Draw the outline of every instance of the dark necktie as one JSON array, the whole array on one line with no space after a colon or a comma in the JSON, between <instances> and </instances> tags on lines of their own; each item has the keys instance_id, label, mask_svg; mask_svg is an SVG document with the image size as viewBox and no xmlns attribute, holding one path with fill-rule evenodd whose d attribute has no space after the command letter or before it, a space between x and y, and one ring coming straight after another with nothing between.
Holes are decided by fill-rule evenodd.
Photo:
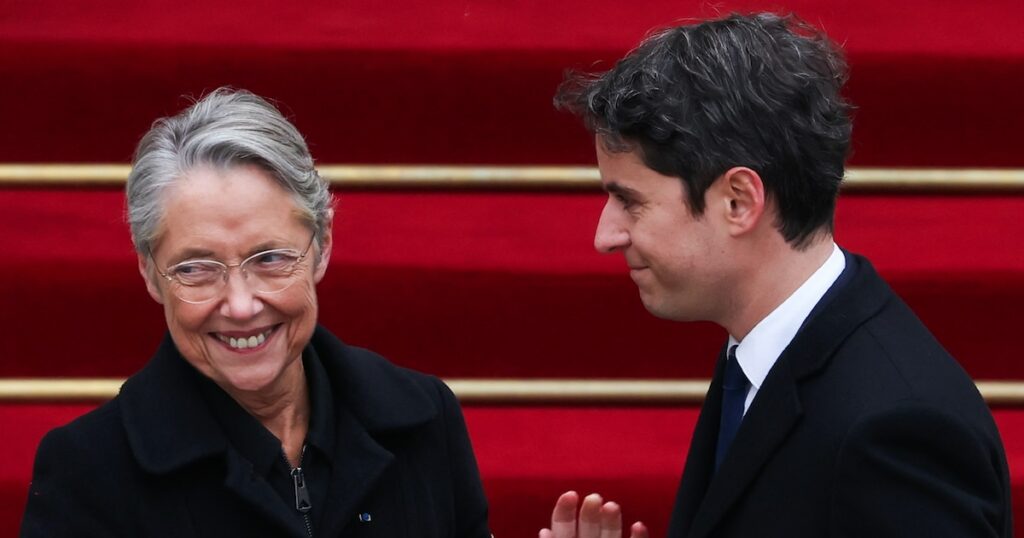
<instances>
[{"instance_id":1,"label":"dark necktie","mask_svg":"<svg viewBox=\"0 0 1024 538\"><path fill-rule=\"evenodd\" d=\"M745 400L750 384L738 362L735 349L739 346L735 345L729 348L728 357L724 370L722 387L723 391L722 406L719 435L716 450L715 467L716 471L724 458L735 436L743 418Z\"/></svg>"}]
</instances>

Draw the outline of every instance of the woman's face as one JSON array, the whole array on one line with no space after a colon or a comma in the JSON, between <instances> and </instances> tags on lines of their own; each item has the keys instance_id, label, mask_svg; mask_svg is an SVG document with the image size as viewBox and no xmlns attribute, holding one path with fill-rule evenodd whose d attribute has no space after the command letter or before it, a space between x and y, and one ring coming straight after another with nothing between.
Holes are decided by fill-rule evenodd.
<instances>
[{"instance_id":1,"label":"woman's face","mask_svg":"<svg viewBox=\"0 0 1024 538\"><path fill-rule=\"evenodd\" d=\"M230 392L272 393L301 369L301 352L311 337L317 318L316 285L324 275L330 255L331 238L328 224L321 256L317 257L314 246L298 264L293 283L283 291L271 294L255 291L237 267L230 268L228 282L214 299L200 305L183 301L174 295L172 283L148 269L146 257L140 256L139 265L151 296L164 306L166 320L173 340L184 358L197 369ZM152 254L152 261L160 271L184 261L197 259L216 260L228 265L237 264L255 253L273 249L287 248L302 252L310 242L312 232L300 217L300 213L290 194L280 187L266 171L252 164L221 170L203 166L189 171L168 189L164 203L164 214ZM242 348L241 340L257 345Z\"/></svg>"}]
</instances>

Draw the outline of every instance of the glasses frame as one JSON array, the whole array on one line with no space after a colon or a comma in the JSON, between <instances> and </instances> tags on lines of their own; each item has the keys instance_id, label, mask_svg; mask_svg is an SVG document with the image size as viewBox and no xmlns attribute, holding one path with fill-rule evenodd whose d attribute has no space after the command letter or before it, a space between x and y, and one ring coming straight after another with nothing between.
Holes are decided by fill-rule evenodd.
<instances>
[{"instance_id":1,"label":"glasses frame","mask_svg":"<svg viewBox=\"0 0 1024 538\"><path fill-rule=\"evenodd\" d=\"M156 272L172 285L176 284L182 288L195 288L179 280L176 274L171 274L178 266L197 262L210 263L221 267L222 281L226 284L229 278L230 270L237 267L246 279L247 272L243 267L251 260L269 253L284 252L298 252L293 248L280 248L278 249L270 249L255 253L237 263L229 264L213 259L189 259L170 266L165 269L166 272L160 270L156 263L153 253L149 251L149 257L153 261ZM316 237L315 231L304 250L300 252L292 267L293 268L303 262L310 250ZM200 301L193 301L185 299L175 292L173 293L178 299L190 304L206 304L216 299L223 290L223 286L218 292L208 299ZM285 287L273 292L267 292L253 289L254 292L264 294L277 294L287 289L294 283L293 279Z\"/></svg>"}]
</instances>

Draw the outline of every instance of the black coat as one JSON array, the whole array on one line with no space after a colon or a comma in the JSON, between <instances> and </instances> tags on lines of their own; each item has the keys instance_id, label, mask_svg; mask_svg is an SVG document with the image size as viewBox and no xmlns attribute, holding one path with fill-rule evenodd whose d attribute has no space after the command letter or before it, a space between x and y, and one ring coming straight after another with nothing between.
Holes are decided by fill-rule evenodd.
<instances>
[{"instance_id":1,"label":"black coat","mask_svg":"<svg viewBox=\"0 0 1024 538\"><path fill-rule=\"evenodd\" d=\"M811 316L772 368L748 410L730 450L717 473L712 473L721 404L721 359L697 423L668 533L671 538L738 537L1007 537L1012 535L1009 477L1003 449L992 415L969 377L863 258L848 256L847 283L826 295L820 311Z\"/></svg>"},{"instance_id":2,"label":"black coat","mask_svg":"<svg viewBox=\"0 0 1024 538\"><path fill-rule=\"evenodd\" d=\"M21 534L22 538L90 537L306 537L306 529L294 520L282 520L264 507L282 499L252 472L252 467L230 444L198 391L195 370L182 359L168 338L145 368L126 381L117 397L90 413L45 435L39 447ZM311 341L331 383L338 420L335 462L328 490L329 508L324 511L317 537L488 537L487 506L460 408L451 391L438 379L394 366L374 353L345 345L318 327ZM370 522L359 521L362 513L371 514Z\"/></svg>"}]
</instances>

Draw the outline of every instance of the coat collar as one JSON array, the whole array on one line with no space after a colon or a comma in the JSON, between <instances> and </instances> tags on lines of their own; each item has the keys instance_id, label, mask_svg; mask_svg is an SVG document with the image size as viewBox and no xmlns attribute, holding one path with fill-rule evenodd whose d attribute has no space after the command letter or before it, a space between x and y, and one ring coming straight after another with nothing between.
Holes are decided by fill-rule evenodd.
<instances>
[{"instance_id":1,"label":"coat collar","mask_svg":"<svg viewBox=\"0 0 1024 538\"><path fill-rule=\"evenodd\" d=\"M199 391L199 373L182 358L168 334L148 364L122 386L119 396L123 424L133 453L142 468L151 473L162 474L176 470L199 460L228 452L229 444ZM414 427L433 419L439 413L435 403L408 371L397 367L371 352L347 346L318 325L310 342L323 363L332 387L336 407L347 412L335 414L341 424L342 416L349 417L371 437L375 434Z\"/></svg>"},{"instance_id":2,"label":"coat collar","mask_svg":"<svg viewBox=\"0 0 1024 538\"><path fill-rule=\"evenodd\" d=\"M379 355L364 349L347 346L325 329L317 326L310 343L321 357L337 401L348 409L360 424L373 434L410 428L423 424L435 418L439 412L435 402L424 387L416 381L413 372L394 365Z\"/></svg>"},{"instance_id":3,"label":"coat collar","mask_svg":"<svg viewBox=\"0 0 1024 538\"><path fill-rule=\"evenodd\" d=\"M826 294L798 333L784 351L770 372L745 417L729 453L716 474L711 478L720 396L710 395L699 420L690 453L697 460L687 462L675 513L685 519L678 525L673 525L677 535L699 538L709 535L799 421L803 411L798 388L802 380L823 368L842 343L857 328L879 312L893 296L891 289L882 281L868 261L861 257L847 254L847 270ZM717 372L710 391L719 386L721 373Z\"/></svg>"}]
</instances>

